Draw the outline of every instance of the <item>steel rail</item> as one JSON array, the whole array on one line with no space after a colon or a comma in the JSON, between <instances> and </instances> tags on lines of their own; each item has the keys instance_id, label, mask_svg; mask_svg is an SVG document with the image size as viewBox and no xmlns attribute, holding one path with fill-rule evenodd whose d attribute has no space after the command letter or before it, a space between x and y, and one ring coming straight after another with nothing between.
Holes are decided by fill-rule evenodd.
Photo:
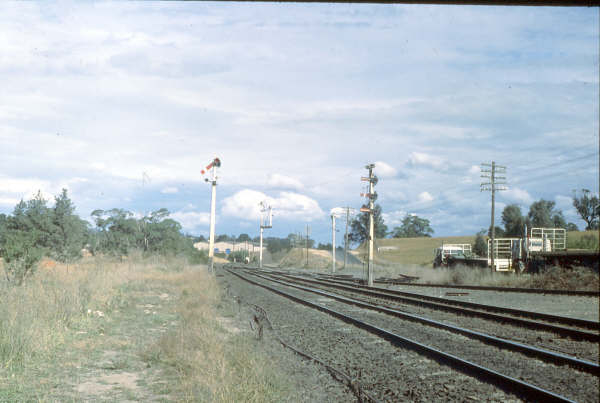
<instances>
[{"instance_id":1,"label":"steel rail","mask_svg":"<svg viewBox=\"0 0 600 403\"><path fill-rule=\"evenodd\" d=\"M536 330L543 330L570 337L574 339L595 342L600 341L600 334L536 321L532 320L500 315L492 313L454 306L454 303L460 304L466 302L449 300L438 298L438 299L443 301L430 302L419 299L396 295L389 290L384 290L374 287L363 287L359 288L353 287L343 284L333 284L330 282L324 282L291 275L281 274L297 280L363 294L381 298L389 299L423 307L479 317L503 323L505 322ZM446 304L447 301L452 301L451 305ZM427 298L437 298L432 296Z\"/></svg>"},{"instance_id":2,"label":"steel rail","mask_svg":"<svg viewBox=\"0 0 600 403\"><path fill-rule=\"evenodd\" d=\"M377 287L370 287L362 285L357 286L350 286L346 283L333 280L312 280L304 277L281 273L282 275L303 280L309 282L314 282L337 288L343 288L352 291L361 292L375 296L379 295L386 298L403 297L414 298L420 300L426 300L442 304L459 306L512 315L534 319L540 319L565 325L577 326L592 330L600 330L600 322L543 313L489 305L482 304L471 302L454 300L420 294L406 292L395 290L384 289Z\"/></svg>"},{"instance_id":3,"label":"steel rail","mask_svg":"<svg viewBox=\"0 0 600 403\"><path fill-rule=\"evenodd\" d=\"M568 290L540 289L532 288L510 287L485 286L463 285L428 284L417 283L392 279L380 279L374 279L374 283L381 284L388 284L419 287L446 288L477 290L487 291L510 292L515 292L537 294L545 294L560 295L577 296L600 297L600 291ZM363 279L353 278L337 278L338 280L356 283L362 283ZM323 277L328 277L325 275L320 275Z\"/></svg>"},{"instance_id":4,"label":"steel rail","mask_svg":"<svg viewBox=\"0 0 600 403\"><path fill-rule=\"evenodd\" d=\"M544 361L560 365L565 364L584 371L593 375L600 376L600 368L599 364L593 362L562 354L538 348L525 344L508 340L502 338L452 325L413 314L408 313L385 307L372 304L324 291L270 278L270 277L254 273L255 276L284 285L331 298L341 302L373 310L416 322L443 329L455 333L479 340L487 344L526 354Z\"/></svg>"},{"instance_id":5,"label":"steel rail","mask_svg":"<svg viewBox=\"0 0 600 403\"><path fill-rule=\"evenodd\" d=\"M375 403L381 402L369 393L365 391L363 387L358 383L349 375L300 349L283 340L283 339L273 327L272 323L265 309L261 306L244 301L241 298L234 296L236 300L249 306L254 310L262 314L266 320L273 334L272 334L282 346L289 349L299 355L322 366L332 375L333 379L341 382L343 380L355 395L360 402L367 401Z\"/></svg>"},{"instance_id":6,"label":"steel rail","mask_svg":"<svg viewBox=\"0 0 600 403\"><path fill-rule=\"evenodd\" d=\"M511 377L432 347L398 335L376 326L293 295L286 292L247 278L231 270L227 271L243 280L273 292L294 301L328 314L379 336L395 345L404 347L425 355L438 362L450 366L459 371L495 385L503 390L538 401L551 402L575 402L565 397L523 381Z\"/></svg>"},{"instance_id":7,"label":"steel rail","mask_svg":"<svg viewBox=\"0 0 600 403\"><path fill-rule=\"evenodd\" d=\"M600 291L568 290L540 289L531 288L509 287L480 286L464 285L454 285L432 284L421 284L410 282L394 280L390 279L384 280L374 280L375 283L385 284L404 285L443 288L458 288L476 290L506 292L515 292L537 294L565 295L572 296L600 297Z\"/></svg>"}]
</instances>

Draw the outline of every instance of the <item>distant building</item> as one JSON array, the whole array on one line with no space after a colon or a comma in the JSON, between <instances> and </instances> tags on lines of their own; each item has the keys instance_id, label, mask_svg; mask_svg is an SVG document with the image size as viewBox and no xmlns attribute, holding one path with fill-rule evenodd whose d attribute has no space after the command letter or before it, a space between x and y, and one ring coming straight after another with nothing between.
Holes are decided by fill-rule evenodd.
<instances>
[{"instance_id":1,"label":"distant building","mask_svg":"<svg viewBox=\"0 0 600 403\"><path fill-rule=\"evenodd\" d=\"M259 245L256 245L252 242L215 242L214 247L216 249L218 249L218 253L224 253L228 248L231 252L242 251L247 251L249 254L254 253L259 253L260 249ZM196 249L201 250L208 250L209 246L209 242L198 242L193 245ZM263 242L263 253L267 244Z\"/></svg>"}]
</instances>

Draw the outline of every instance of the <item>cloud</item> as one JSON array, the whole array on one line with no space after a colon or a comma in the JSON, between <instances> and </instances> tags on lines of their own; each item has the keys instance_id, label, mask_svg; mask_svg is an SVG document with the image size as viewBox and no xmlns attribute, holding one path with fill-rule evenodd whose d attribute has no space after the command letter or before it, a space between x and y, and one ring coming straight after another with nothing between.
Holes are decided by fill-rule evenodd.
<instances>
[{"instance_id":1,"label":"cloud","mask_svg":"<svg viewBox=\"0 0 600 403\"><path fill-rule=\"evenodd\" d=\"M506 199L515 203L519 204L523 204L530 205L533 201L533 197L525 190L517 188L511 188L506 191L501 192L502 196Z\"/></svg>"},{"instance_id":2,"label":"cloud","mask_svg":"<svg viewBox=\"0 0 600 403\"><path fill-rule=\"evenodd\" d=\"M434 198L429 192L425 191L426 192L421 192L418 196L419 201L422 202L429 202L434 200Z\"/></svg>"},{"instance_id":3,"label":"cloud","mask_svg":"<svg viewBox=\"0 0 600 403\"><path fill-rule=\"evenodd\" d=\"M411 152L408 161L408 165L412 167L424 167L436 169L439 169L443 167L445 163L444 159L427 153Z\"/></svg>"},{"instance_id":4,"label":"cloud","mask_svg":"<svg viewBox=\"0 0 600 403\"><path fill-rule=\"evenodd\" d=\"M19 202L21 200L14 198L10 198L0 197L0 205L11 206L16 206Z\"/></svg>"},{"instance_id":5,"label":"cloud","mask_svg":"<svg viewBox=\"0 0 600 403\"><path fill-rule=\"evenodd\" d=\"M280 192L278 197L271 197L261 192L249 189L244 189L231 196L224 199L223 204L222 213L227 216L235 217L247 220L258 220L260 217L260 207L259 203L264 202L273 207L273 216L291 220L302 220L311 221L315 219L322 218L325 214L319 206L318 202L311 198L301 194L290 192Z\"/></svg>"},{"instance_id":6,"label":"cloud","mask_svg":"<svg viewBox=\"0 0 600 403\"><path fill-rule=\"evenodd\" d=\"M382 161L376 161L374 170L377 176L381 178L388 178L395 177L398 173L397 169Z\"/></svg>"},{"instance_id":7,"label":"cloud","mask_svg":"<svg viewBox=\"0 0 600 403\"><path fill-rule=\"evenodd\" d=\"M170 217L177 221L181 224L184 231L194 231L207 226L210 224L210 213L201 212L185 211L176 211L178 212L171 213Z\"/></svg>"},{"instance_id":8,"label":"cloud","mask_svg":"<svg viewBox=\"0 0 600 403\"><path fill-rule=\"evenodd\" d=\"M60 6L41 7L34 3L17 3L2 8L0 15L0 69L3 79L0 115L0 209L41 189L44 195L57 195L65 183L77 208L84 212L121 206L131 211L147 211L165 206L172 211L197 211L186 206L192 198L204 210L209 205L210 187L201 182L199 171L217 154L224 163L219 172L219 199L245 189L273 189L273 194L260 193L248 208L239 200L230 204L243 210L222 225L220 231L235 232L241 223L257 224L258 202L265 199L275 206L275 219L289 219L288 227L301 226L302 221L323 213L318 206L358 206L364 168L356 161L377 161L375 171L382 178L377 187L383 211L404 210L427 214L436 210L436 234L460 230L443 216L458 217L489 200L489 193L479 193L479 162L495 160L521 173L523 163L552 161L557 169L556 186L543 186L539 181L525 188L536 198L554 200L556 194L569 195L570 190L597 183L597 163L570 163L572 146L597 149L597 101L598 75L589 55L597 55L597 18L585 10L570 10L567 18L561 10L540 8L491 10L473 7L431 9L404 7L291 7L266 6L260 16L248 9L209 4L201 9L185 3L76 4L65 14ZM498 192L498 197L528 203L533 198L525 191ZM143 172L152 178L153 195L143 189ZM474 226L485 227L486 214L471 219ZM326 216L313 226L315 232L330 225ZM67 182L73 173L89 182ZM469 22L485 21L485 33ZM446 192L457 193L457 198L446 204ZM21 182L3 182L3 175ZM425 204L429 194L437 200Z\"/></svg>"},{"instance_id":9,"label":"cloud","mask_svg":"<svg viewBox=\"0 0 600 403\"><path fill-rule=\"evenodd\" d=\"M15 194L28 194L26 195L35 194L39 190L43 191L50 188L50 182L45 180L35 179L9 178L11 177L0 177L0 192L4 193Z\"/></svg>"},{"instance_id":10,"label":"cloud","mask_svg":"<svg viewBox=\"0 0 600 403\"><path fill-rule=\"evenodd\" d=\"M267 185L271 187L278 188L285 188L299 190L303 189L304 185L298 180L291 177L276 173L275 174L271 174L267 181Z\"/></svg>"},{"instance_id":11,"label":"cloud","mask_svg":"<svg viewBox=\"0 0 600 403\"><path fill-rule=\"evenodd\" d=\"M398 210L387 213L382 213L382 216L384 220L384 222L388 227L388 229L392 229L394 227L399 226L402 224L402 220L404 219L407 214L407 212L403 210Z\"/></svg>"},{"instance_id":12,"label":"cloud","mask_svg":"<svg viewBox=\"0 0 600 403\"><path fill-rule=\"evenodd\" d=\"M179 191L177 187L164 187L160 192L160 193L165 194L174 194L179 192L177 191Z\"/></svg>"}]
</instances>

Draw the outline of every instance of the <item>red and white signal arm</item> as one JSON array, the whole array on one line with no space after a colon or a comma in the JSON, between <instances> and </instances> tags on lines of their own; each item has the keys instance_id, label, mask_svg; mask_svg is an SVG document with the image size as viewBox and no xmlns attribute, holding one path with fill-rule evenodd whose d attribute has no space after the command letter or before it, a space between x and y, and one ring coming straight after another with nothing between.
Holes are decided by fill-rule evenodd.
<instances>
[{"instance_id":1,"label":"red and white signal arm","mask_svg":"<svg viewBox=\"0 0 600 403\"><path fill-rule=\"evenodd\" d=\"M202 176L203 175L208 171L213 168L213 166L218 168L219 167L221 166L221 162L219 158L215 158L210 164L206 166L206 168L201 171Z\"/></svg>"},{"instance_id":2,"label":"red and white signal arm","mask_svg":"<svg viewBox=\"0 0 600 403\"><path fill-rule=\"evenodd\" d=\"M362 212L372 212L370 211L372 210L367 207L361 207L360 210Z\"/></svg>"}]
</instances>

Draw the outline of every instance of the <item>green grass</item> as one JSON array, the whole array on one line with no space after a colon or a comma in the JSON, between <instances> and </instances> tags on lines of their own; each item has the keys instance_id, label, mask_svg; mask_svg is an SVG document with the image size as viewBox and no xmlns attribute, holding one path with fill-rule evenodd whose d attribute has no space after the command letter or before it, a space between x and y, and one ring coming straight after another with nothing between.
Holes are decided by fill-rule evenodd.
<instances>
[{"instance_id":1,"label":"green grass","mask_svg":"<svg viewBox=\"0 0 600 403\"><path fill-rule=\"evenodd\" d=\"M471 236L460 236L429 238L425 237L417 238L402 238L378 239L376 243L376 247L394 247L397 249L391 250L381 250L375 253L376 262L383 263L417 264L418 265L431 265L434 257L434 250L444 244L456 244L469 243L473 245L475 241L475 235Z\"/></svg>"}]
</instances>

